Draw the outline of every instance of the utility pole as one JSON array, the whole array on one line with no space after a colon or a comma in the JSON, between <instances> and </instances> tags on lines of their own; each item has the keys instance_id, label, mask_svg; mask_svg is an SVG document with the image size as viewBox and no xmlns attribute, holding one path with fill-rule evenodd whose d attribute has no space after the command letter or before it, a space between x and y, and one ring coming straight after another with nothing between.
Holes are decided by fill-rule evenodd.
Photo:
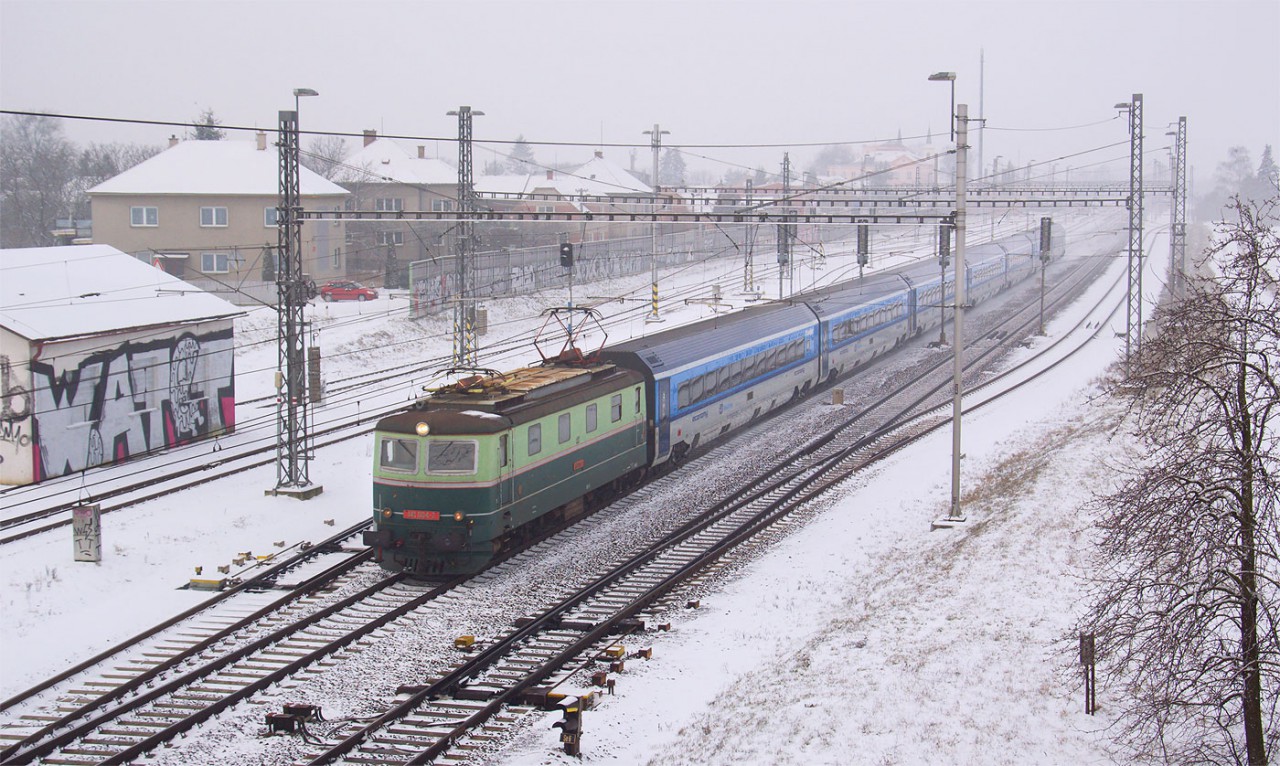
<instances>
[{"instance_id":1,"label":"utility pole","mask_svg":"<svg viewBox=\"0 0 1280 766\"><path fill-rule=\"evenodd\" d=\"M786 222L777 225L778 258L779 272L779 300L784 299L783 283L785 278L790 281L791 265L791 248L790 227ZM783 182L782 197L785 206L783 214L784 221L790 218L789 212L790 200L790 168L789 153L785 153L782 165L782 178Z\"/></svg>"},{"instance_id":2,"label":"utility pole","mask_svg":"<svg viewBox=\"0 0 1280 766\"><path fill-rule=\"evenodd\" d=\"M1176 300L1184 298L1186 293L1186 160L1186 116L1181 116L1178 120L1176 131L1169 134L1175 136L1175 143L1173 177L1173 197L1171 209L1170 267L1173 283L1173 294Z\"/></svg>"},{"instance_id":3,"label":"utility pole","mask_svg":"<svg viewBox=\"0 0 1280 766\"><path fill-rule=\"evenodd\" d=\"M661 136L670 132L660 129L660 125L655 123L652 130L647 130L643 133L651 136L651 144L653 155L653 169L652 180L654 221L651 228L651 311L645 321L650 322L662 322L659 312L659 295L657 269L658 237L658 229L657 216L659 201L658 196L660 188L658 181L659 173L661 142Z\"/></svg>"},{"instance_id":4,"label":"utility pole","mask_svg":"<svg viewBox=\"0 0 1280 766\"><path fill-rule=\"evenodd\" d=\"M940 321L940 331L938 345L942 346L946 345L945 323L945 282L946 270L950 263L951 237L951 225L949 221L944 221L939 228L938 261L940 269L940 291L939 295Z\"/></svg>"},{"instance_id":5,"label":"utility pole","mask_svg":"<svg viewBox=\"0 0 1280 766\"><path fill-rule=\"evenodd\" d=\"M299 136L297 111L280 111L278 132L279 196L277 211L278 248L280 261L276 269L278 326L278 363L276 375L277 401L277 485L266 494L286 494L303 500L318 494L324 489L310 483L308 467L312 449L309 431L309 398L305 384L305 308L310 297L302 266Z\"/></svg>"},{"instance_id":6,"label":"utility pole","mask_svg":"<svg viewBox=\"0 0 1280 766\"><path fill-rule=\"evenodd\" d=\"M456 242L456 289L457 301L454 314L453 341L453 364L457 367L474 367L478 365L476 331L476 309L470 277L471 259L475 248L474 229L475 198L473 184L472 149L472 117L485 114L468 106L460 106L458 110L448 111L447 116L458 116L458 176L457 195L460 214Z\"/></svg>"},{"instance_id":7,"label":"utility pole","mask_svg":"<svg viewBox=\"0 0 1280 766\"><path fill-rule=\"evenodd\" d=\"M744 292L749 293L755 293L755 286L753 264L753 245L755 224L748 223L746 226L745 237ZM751 211L753 202L753 180L748 177L745 181L745 207L747 211Z\"/></svg>"},{"instance_id":8,"label":"utility pole","mask_svg":"<svg viewBox=\"0 0 1280 766\"><path fill-rule=\"evenodd\" d=\"M1116 104L1116 108L1129 113L1130 157L1129 192L1127 203L1129 212L1128 239L1128 274L1125 353L1125 367L1126 377L1131 373L1131 359L1140 349L1142 322L1142 266L1143 190L1143 109L1142 94L1134 93L1131 102Z\"/></svg>"}]
</instances>

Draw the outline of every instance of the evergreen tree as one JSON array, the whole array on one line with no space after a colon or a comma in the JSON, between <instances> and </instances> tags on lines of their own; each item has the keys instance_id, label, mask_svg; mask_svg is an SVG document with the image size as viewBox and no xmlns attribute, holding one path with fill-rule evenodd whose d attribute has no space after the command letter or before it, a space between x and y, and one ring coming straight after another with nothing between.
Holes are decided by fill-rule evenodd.
<instances>
[{"instance_id":1,"label":"evergreen tree","mask_svg":"<svg viewBox=\"0 0 1280 766\"><path fill-rule=\"evenodd\" d=\"M220 127L221 123L216 117L212 108L204 110L194 122L192 132L188 136L196 140L224 140L227 132Z\"/></svg>"},{"instance_id":2,"label":"evergreen tree","mask_svg":"<svg viewBox=\"0 0 1280 766\"><path fill-rule=\"evenodd\" d=\"M533 151L522 135L519 135L513 145L507 164L507 169L511 174L524 175L533 173L535 160Z\"/></svg>"},{"instance_id":3,"label":"evergreen tree","mask_svg":"<svg viewBox=\"0 0 1280 766\"><path fill-rule=\"evenodd\" d=\"M1261 187L1262 197L1272 193L1280 182L1280 169L1273 159L1272 146L1268 143L1264 149L1257 173L1257 178Z\"/></svg>"},{"instance_id":4,"label":"evergreen tree","mask_svg":"<svg viewBox=\"0 0 1280 766\"><path fill-rule=\"evenodd\" d=\"M662 155L659 168L660 185L665 187L680 186L684 184L686 169L682 154L678 149L668 148Z\"/></svg>"}]
</instances>

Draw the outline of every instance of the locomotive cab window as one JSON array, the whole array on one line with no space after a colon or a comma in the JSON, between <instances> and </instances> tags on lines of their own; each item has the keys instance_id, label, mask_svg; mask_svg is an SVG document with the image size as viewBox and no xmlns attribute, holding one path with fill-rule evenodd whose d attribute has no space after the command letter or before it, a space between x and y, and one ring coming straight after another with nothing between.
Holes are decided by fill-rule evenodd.
<instances>
[{"instance_id":1,"label":"locomotive cab window","mask_svg":"<svg viewBox=\"0 0 1280 766\"><path fill-rule=\"evenodd\" d=\"M435 474L468 474L475 473L476 467L477 443L473 441L445 440L434 440L427 443L427 472Z\"/></svg>"},{"instance_id":2,"label":"locomotive cab window","mask_svg":"<svg viewBox=\"0 0 1280 766\"><path fill-rule=\"evenodd\" d=\"M408 472L417 472L418 456L418 442L412 439L393 437L384 437L381 443L379 464L381 468L391 471Z\"/></svg>"}]
</instances>

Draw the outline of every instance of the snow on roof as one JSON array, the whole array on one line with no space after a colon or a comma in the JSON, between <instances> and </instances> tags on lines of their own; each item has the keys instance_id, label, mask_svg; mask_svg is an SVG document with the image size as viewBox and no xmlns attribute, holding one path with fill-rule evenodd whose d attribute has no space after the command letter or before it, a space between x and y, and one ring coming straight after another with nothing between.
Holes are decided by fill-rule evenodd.
<instances>
[{"instance_id":1,"label":"snow on roof","mask_svg":"<svg viewBox=\"0 0 1280 766\"><path fill-rule=\"evenodd\" d=\"M244 313L235 306L108 245L70 246L0 250L0 325L30 340L48 340L199 320L235 317Z\"/></svg>"},{"instance_id":2,"label":"snow on roof","mask_svg":"<svg viewBox=\"0 0 1280 766\"><path fill-rule=\"evenodd\" d=\"M279 160L277 148L270 144L260 151L255 141L203 141L191 140L182 142L88 190L90 194L146 194L275 196L279 194ZM301 194L305 196L347 195L347 191L303 166L299 178Z\"/></svg>"},{"instance_id":3,"label":"snow on roof","mask_svg":"<svg viewBox=\"0 0 1280 766\"><path fill-rule=\"evenodd\" d=\"M647 194L652 193L652 188L625 169L613 162L604 158L603 153L598 152L595 157L574 171L573 175L579 178L570 178L571 182L585 179L593 182L600 191L588 192L594 194L634 195L638 193Z\"/></svg>"},{"instance_id":4,"label":"snow on roof","mask_svg":"<svg viewBox=\"0 0 1280 766\"><path fill-rule=\"evenodd\" d=\"M358 170L347 170L353 181L372 181L381 180L413 185L457 184L457 170L438 158L420 157L396 142L386 139L376 139L342 163Z\"/></svg>"}]
</instances>

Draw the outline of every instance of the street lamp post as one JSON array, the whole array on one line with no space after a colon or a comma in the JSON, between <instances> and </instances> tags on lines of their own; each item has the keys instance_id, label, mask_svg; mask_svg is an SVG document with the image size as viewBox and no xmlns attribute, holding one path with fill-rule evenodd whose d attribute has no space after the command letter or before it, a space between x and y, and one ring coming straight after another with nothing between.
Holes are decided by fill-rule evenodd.
<instances>
[{"instance_id":1,"label":"street lamp post","mask_svg":"<svg viewBox=\"0 0 1280 766\"><path fill-rule=\"evenodd\" d=\"M948 81L950 84L951 96L950 101L949 124L949 132L950 140L954 142L956 138L955 107L955 97L954 92L956 76L956 72L945 71L933 73L928 78L929 81Z\"/></svg>"},{"instance_id":2,"label":"street lamp post","mask_svg":"<svg viewBox=\"0 0 1280 766\"><path fill-rule=\"evenodd\" d=\"M298 112L299 101L300 97L310 97L319 95L318 91L310 88L296 88L292 90L295 97L295 112Z\"/></svg>"}]
</instances>

